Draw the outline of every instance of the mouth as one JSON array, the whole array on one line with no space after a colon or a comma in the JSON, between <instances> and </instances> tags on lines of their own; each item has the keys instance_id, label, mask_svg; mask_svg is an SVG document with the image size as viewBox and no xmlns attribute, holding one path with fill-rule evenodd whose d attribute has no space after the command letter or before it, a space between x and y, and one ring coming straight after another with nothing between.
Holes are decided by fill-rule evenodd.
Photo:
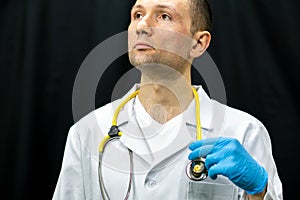
<instances>
[{"instance_id":1,"label":"mouth","mask_svg":"<svg viewBox=\"0 0 300 200\"><path fill-rule=\"evenodd\" d=\"M135 44L133 48L135 50L147 50L154 49L154 47L147 43L141 42L139 42Z\"/></svg>"}]
</instances>

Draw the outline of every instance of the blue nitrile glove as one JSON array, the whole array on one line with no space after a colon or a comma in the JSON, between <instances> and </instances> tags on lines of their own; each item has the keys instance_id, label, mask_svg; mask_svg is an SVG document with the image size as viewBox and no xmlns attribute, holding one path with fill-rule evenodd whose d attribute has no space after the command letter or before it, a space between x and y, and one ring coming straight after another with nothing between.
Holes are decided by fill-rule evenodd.
<instances>
[{"instance_id":1,"label":"blue nitrile glove","mask_svg":"<svg viewBox=\"0 0 300 200\"><path fill-rule=\"evenodd\" d=\"M189 159L192 160L201 157L206 157L205 165L208 170L208 174L212 179L216 179L218 175L222 175L229 178L233 183L244 190L251 195L263 192L266 186L268 179L268 175L265 169L256 162L250 155L247 151L240 143L238 140L231 138L225 138L222 137L218 138L211 138L205 139L192 143L189 147L192 151L189 156Z\"/></svg>"}]
</instances>

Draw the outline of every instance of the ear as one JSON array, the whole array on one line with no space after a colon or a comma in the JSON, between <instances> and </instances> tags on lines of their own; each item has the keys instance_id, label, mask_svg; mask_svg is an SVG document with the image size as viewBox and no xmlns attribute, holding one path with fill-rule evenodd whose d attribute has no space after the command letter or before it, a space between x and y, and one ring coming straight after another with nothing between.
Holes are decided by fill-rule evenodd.
<instances>
[{"instance_id":1,"label":"ear","mask_svg":"<svg viewBox=\"0 0 300 200\"><path fill-rule=\"evenodd\" d=\"M197 31L193 36L193 38L195 41L192 48L190 52L190 57L194 58L199 57L204 53L209 46L211 39L211 34L207 31Z\"/></svg>"}]
</instances>

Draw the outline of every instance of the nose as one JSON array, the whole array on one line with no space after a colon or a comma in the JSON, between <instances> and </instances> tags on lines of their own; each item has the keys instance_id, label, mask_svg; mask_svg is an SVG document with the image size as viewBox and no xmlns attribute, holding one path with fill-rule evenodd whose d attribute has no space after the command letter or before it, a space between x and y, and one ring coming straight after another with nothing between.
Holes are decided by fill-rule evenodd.
<instances>
[{"instance_id":1,"label":"nose","mask_svg":"<svg viewBox=\"0 0 300 200\"><path fill-rule=\"evenodd\" d=\"M148 36L152 35L152 30L151 23L150 21L152 20L147 17L145 15L138 23L136 27L136 30L137 34L143 34Z\"/></svg>"}]
</instances>

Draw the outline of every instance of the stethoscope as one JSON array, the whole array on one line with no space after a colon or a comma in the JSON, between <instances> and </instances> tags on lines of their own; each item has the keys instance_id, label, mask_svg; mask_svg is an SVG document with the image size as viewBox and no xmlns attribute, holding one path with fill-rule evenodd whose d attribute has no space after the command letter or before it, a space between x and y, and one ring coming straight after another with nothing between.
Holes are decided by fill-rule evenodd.
<instances>
[{"instance_id":1,"label":"stethoscope","mask_svg":"<svg viewBox=\"0 0 300 200\"><path fill-rule=\"evenodd\" d=\"M117 119L119 114L121 110L129 101L137 96L140 90L138 89L130 95L123 101L120 104L116 109L114 113L112 121L112 125L108 133L101 142L99 148L99 158L98 171L99 183L101 194L103 200L110 199L109 195L104 185L102 173L102 161L104 150L108 143L114 140L119 140L123 133L118 129L117 123ZM196 181L200 181L206 179L207 175L207 170L205 166L205 158L199 158L194 160L190 161L186 167L186 173L189 179ZM198 94L195 88L192 87L193 94L195 99L196 107L196 139L201 141L202 137L202 131L200 117L200 102ZM127 191L124 200L126 200L129 198L133 181L133 152L129 149L128 149L130 160L130 168L129 181Z\"/></svg>"}]
</instances>

